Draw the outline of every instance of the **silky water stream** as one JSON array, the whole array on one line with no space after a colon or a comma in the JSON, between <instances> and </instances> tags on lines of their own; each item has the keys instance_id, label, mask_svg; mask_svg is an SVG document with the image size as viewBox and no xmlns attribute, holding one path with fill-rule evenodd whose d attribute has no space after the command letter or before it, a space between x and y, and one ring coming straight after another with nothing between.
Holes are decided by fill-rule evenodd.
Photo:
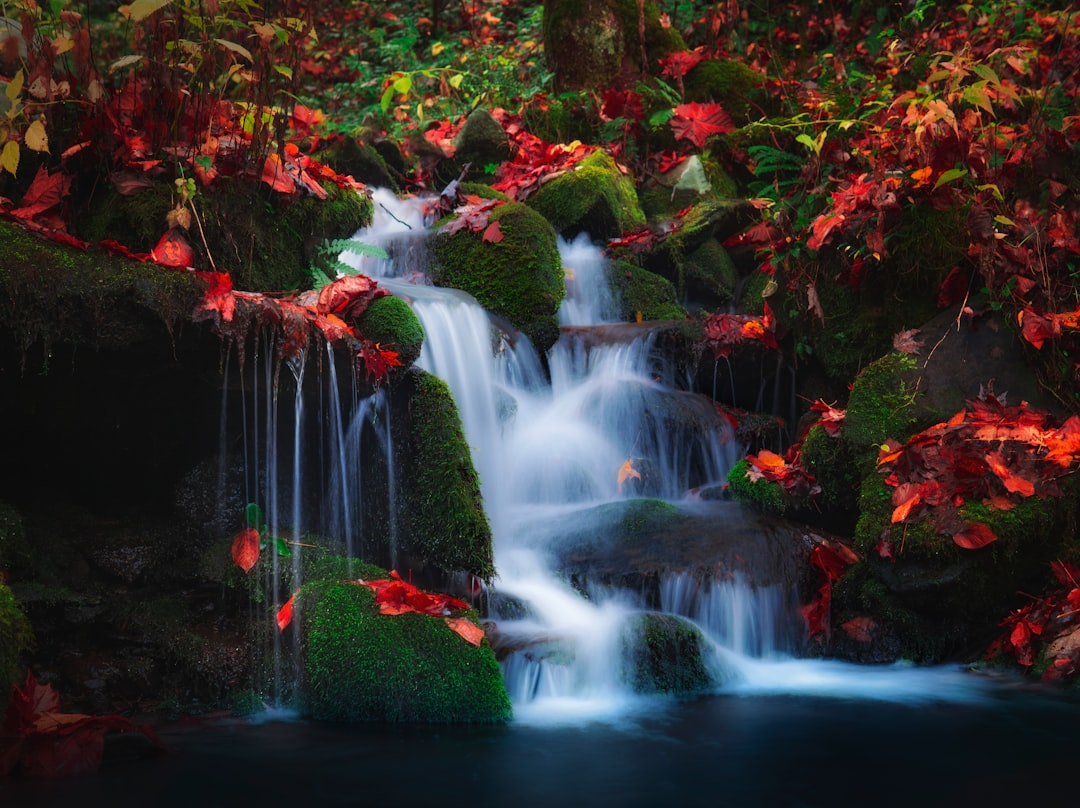
<instances>
[{"instance_id":1,"label":"silky water stream","mask_svg":"<svg viewBox=\"0 0 1080 808\"><path fill-rule=\"evenodd\" d=\"M790 586L753 587L740 579L704 580L690 571L665 574L651 603L638 591L564 573L558 549L564 531L607 539L607 510L648 497L682 511L721 520L733 518L729 503L703 502L693 493L721 480L741 451L722 421L710 421L678 388L675 373L658 360L647 328L624 340L625 327L603 327L613 309L602 293L604 262L585 238L560 246L568 271L568 299L559 314L564 336L547 357L548 374L525 340L494 339L490 318L469 296L423 283L426 259L419 206L378 191L376 224L357 238L388 247L395 260L356 262L413 306L427 333L420 365L443 378L455 393L495 538L497 577L490 596L498 641L513 649L501 662L515 712L509 726L336 726L297 721L271 709L263 718L166 726L160 734L175 754L137 764L112 754L98 776L73 781L0 783L0 805L81 805L240 806L297 801L306 805L366 805L577 806L899 806L1014 805L1075 798L1071 775L1080 746L1080 698L956 668L870 667L797 657L803 624ZM640 695L627 683L624 636L635 617L647 610L680 615L702 629L713 687L692 697ZM361 441L392 464L387 411L379 399L353 401L351 421L338 417L341 401L275 403L274 407L323 412L328 497L321 530L350 536L363 518L359 472L340 459ZM273 435L280 414L253 391L248 401L248 453L260 457L257 474L284 481L269 518L288 524L296 498ZM674 398L695 427L683 429L656 415ZM618 474L627 459L643 479Z\"/></svg>"}]
</instances>

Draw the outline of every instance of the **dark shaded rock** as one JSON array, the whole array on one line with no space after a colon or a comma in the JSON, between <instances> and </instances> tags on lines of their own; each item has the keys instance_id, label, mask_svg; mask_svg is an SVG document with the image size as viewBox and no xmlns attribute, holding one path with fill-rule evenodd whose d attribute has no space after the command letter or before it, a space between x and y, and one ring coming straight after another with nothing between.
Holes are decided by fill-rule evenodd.
<instances>
[{"instance_id":1,"label":"dark shaded rock","mask_svg":"<svg viewBox=\"0 0 1080 808\"><path fill-rule=\"evenodd\" d=\"M471 164L470 176L479 176L487 174L486 167L492 164L499 164L510 158L511 151L508 136L502 127L486 109L478 108L470 113L454 141L455 149L455 159L460 165Z\"/></svg>"},{"instance_id":2,"label":"dark shaded rock","mask_svg":"<svg viewBox=\"0 0 1080 808\"><path fill-rule=\"evenodd\" d=\"M560 234L569 239L582 232L599 241L606 241L645 225L645 217L640 207L632 178L623 174L610 156L602 150L597 150L570 170L544 184L528 197L527 204L542 214Z\"/></svg>"},{"instance_id":3,"label":"dark shaded rock","mask_svg":"<svg viewBox=\"0 0 1080 808\"><path fill-rule=\"evenodd\" d=\"M631 687L638 693L673 693L684 694L702 691L714 684L703 660L704 639L700 629L688 620L671 614L650 612L635 615L625 628L622 639L628 667L627 678Z\"/></svg>"}]
</instances>

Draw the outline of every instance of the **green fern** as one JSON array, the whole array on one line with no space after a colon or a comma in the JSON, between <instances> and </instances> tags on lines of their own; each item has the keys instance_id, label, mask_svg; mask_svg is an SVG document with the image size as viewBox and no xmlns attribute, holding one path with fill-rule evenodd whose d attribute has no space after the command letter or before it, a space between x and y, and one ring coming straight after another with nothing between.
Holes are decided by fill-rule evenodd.
<instances>
[{"instance_id":1,"label":"green fern","mask_svg":"<svg viewBox=\"0 0 1080 808\"><path fill-rule=\"evenodd\" d=\"M312 281L312 288L317 291L342 275L354 275L359 274L357 270L341 261L340 256L346 252L361 256L385 259L390 257L383 248L351 239L326 239L317 247L315 257L308 269L308 273Z\"/></svg>"}]
</instances>

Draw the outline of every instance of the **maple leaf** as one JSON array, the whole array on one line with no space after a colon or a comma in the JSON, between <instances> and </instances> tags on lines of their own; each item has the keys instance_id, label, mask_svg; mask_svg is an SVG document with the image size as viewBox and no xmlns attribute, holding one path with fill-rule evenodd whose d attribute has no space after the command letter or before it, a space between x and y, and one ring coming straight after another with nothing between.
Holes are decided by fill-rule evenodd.
<instances>
[{"instance_id":1,"label":"maple leaf","mask_svg":"<svg viewBox=\"0 0 1080 808\"><path fill-rule=\"evenodd\" d=\"M989 527L981 523L973 522L965 524L963 531L954 534L952 538L957 545L966 549L978 549L996 541L998 538Z\"/></svg>"},{"instance_id":2,"label":"maple leaf","mask_svg":"<svg viewBox=\"0 0 1080 808\"><path fill-rule=\"evenodd\" d=\"M641 480L641 475L633 466L633 459L627 459L619 468L617 479L617 490L621 493L624 483L630 478Z\"/></svg>"},{"instance_id":3,"label":"maple leaf","mask_svg":"<svg viewBox=\"0 0 1080 808\"><path fill-rule=\"evenodd\" d=\"M661 75L679 79L685 77L688 72L706 59L701 46L691 51L675 51L659 59L658 62L661 67Z\"/></svg>"},{"instance_id":4,"label":"maple leaf","mask_svg":"<svg viewBox=\"0 0 1080 808\"><path fill-rule=\"evenodd\" d=\"M363 275L350 275L339 278L323 287L319 294L316 310L323 315L332 313L344 318L354 319L363 314L369 304L374 300L389 294L387 290L378 287L377 282Z\"/></svg>"},{"instance_id":5,"label":"maple leaf","mask_svg":"<svg viewBox=\"0 0 1080 808\"><path fill-rule=\"evenodd\" d=\"M810 409L821 414L819 421L822 427L830 437L838 437L842 428L842 424L846 416L846 410L835 408L819 399L814 402Z\"/></svg>"},{"instance_id":6,"label":"maple leaf","mask_svg":"<svg viewBox=\"0 0 1080 808\"><path fill-rule=\"evenodd\" d=\"M703 149L706 141L711 135L734 131L735 127L728 115L719 104L712 103L706 104L694 102L680 105L674 108L674 116L669 120L676 139L687 139L699 149Z\"/></svg>"},{"instance_id":7,"label":"maple leaf","mask_svg":"<svg viewBox=\"0 0 1080 808\"><path fill-rule=\"evenodd\" d=\"M894 350L903 353L918 355L923 347L923 341L916 339L919 333L919 329L907 329L896 333L893 337L892 344Z\"/></svg>"},{"instance_id":8,"label":"maple leaf","mask_svg":"<svg viewBox=\"0 0 1080 808\"><path fill-rule=\"evenodd\" d=\"M295 193L296 185L278 154L272 153L265 158L260 179L276 191L288 194Z\"/></svg>"},{"instance_id":9,"label":"maple leaf","mask_svg":"<svg viewBox=\"0 0 1080 808\"><path fill-rule=\"evenodd\" d=\"M250 571L258 561L260 550L260 532L251 526L240 531L234 538L231 548L232 560L242 569L246 572Z\"/></svg>"},{"instance_id":10,"label":"maple leaf","mask_svg":"<svg viewBox=\"0 0 1080 808\"><path fill-rule=\"evenodd\" d=\"M198 320L211 318L217 319L218 324L232 321L235 314L236 296L233 290L231 276L225 272L196 272L197 276L207 282L209 286L199 307L196 312L194 319Z\"/></svg>"},{"instance_id":11,"label":"maple leaf","mask_svg":"<svg viewBox=\"0 0 1080 808\"><path fill-rule=\"evenodd\" d=\"M20 201L20 207L10 211L10 215L16 218L27 220L32 219L39 214L59 204L64 196L68 194L71 181L70 177L60 171L50 174L44 167L40 167L34 179Z\"/></svg>"}]
</instances>

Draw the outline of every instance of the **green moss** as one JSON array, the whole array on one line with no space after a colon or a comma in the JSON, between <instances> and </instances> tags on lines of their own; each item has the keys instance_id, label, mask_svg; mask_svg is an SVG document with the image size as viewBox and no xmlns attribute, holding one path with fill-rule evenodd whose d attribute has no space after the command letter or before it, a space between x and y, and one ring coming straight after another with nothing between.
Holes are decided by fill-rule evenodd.
<instances>
[{"instance_id":1,"label":"green moss","mask_svg":"<svg viewBox=\"0 0 1080 808\"><path fill-rule=\"evenodd\" d=\"M565 293L561 264L554 229L542 216L522 203L507 203L494 208L488 222L499 223L503 239L495 243L483 241L482 234L463 229L453 234L440 233L434 238L433 247L437 262L433 276L436 285L458 288L469 293L490 311L505 318L515 327L527 335L539 352L544 353L558 338L557 310Z\"/></svg>"},{"instance_id":2,"label":"green moss","mask_svg":"<svg viewBox=\"0 0 1080 808\"><path fill-rule=\"evenodd\" d=\"M626 321L634 321L640 312L640 318L645 321L664 320L685 320L688 316L686 310L677 302L675 286L669 280L627 261L618 261L612 266L610 274L612 288L617 293L620 303L620 317Z\"/></svg>"},{"instance_id":3,"label":"green moss","mask_svg":"<svg viewBox=\"0 0 1080 808\"><path fill-rule=\"evenodd\" d=\"M482 199L497 199L504 202L512 201L508 195L489 186L478 182L461 182L458 187L459 193L466 196L476 196Z\"/></svg>"},{"instance_id":4,"label":"green moss","mask_svg":"<svg viewBox=\"0 0 1080 808\"><path fill-rule=\"evenodd\" d=\"M736 126L740 126L751 117L752 98L756 90L764 84L765 77L742 63L728 60L704 60L689 71L683 80L685 101L703 103L714 102L719 103L732 119Z\"/></svg>"},{"instance_id":5,"label":"green moss","mask_svg":"<svg viewBox=\"0 0 1080 808\"><path fill-rule=\"evenodd\" d=\"M750 469L749 461L742 459L729 470L727 480L728 490L735 499L768 514L783 515L791 508L790 498L778 483L765 480L752 480L747 476Z\"/></svg>"},{"instance_id":6,"label":"green moss","mask_svg":"<svg viewBox=\"0 0 1080 808\"><path fill-rule=\"evenodd\" d=\"M192 274L89 251L82 251L39 239L10 223L0 222L0 240L5 248L0 268L0 318L25 353L36 341L43 343L46 358L53 343L67 343L94 348L129 348L145 340L160 338L188 319L204 292L201 282Z\"/></svg>"},{"instance_id":7,"label":"green moss","mask_svg":"<svg viewBox=\"0 0 1080 808\"><path fill-rule=\"evenodd\" d=\"M19 607L11 591L4 582L0 579L0 706L6 705L12 684L16 683L19 673L20 657L32 644L33 636L30 624Z\"/></svg>"},{"instance_id":8,"label":"green moss","mask_svg":"<svg viewBox=\"0 0 1080 808\"><path fill-rule=\"evenodd\" d=\"M695 300L706 301L709 308L714 308L731 300L738 278L735 266L727 252L716 239L710 238L684 259L681 272L687 295Z\"/></svg>"},{"instance_id":9,"label":"green moss","mask_svg":"<svg viewBox=\"0 0 1080 808\"><path fill-rule=\"evenodd\" d=\"M675 615L655 613L645 613L636 616L628 622L621 638L624 656L628 659L629 669L626 674L627 681L637 693L650 693L684 694L703 691L711 686L712 682L702 657L704 642L700 629L692 623Z\"/></svg>"},{"instance_id":10,"label":"green moss","mask_svg":"<svg viewBox=\"0 0 1080 808\"><path fill-rule=\"evenodd\" d=\"M433 375L414 369L408 373L402 388L411 427L400 439L405 448L403 477L401 490L405 501L401 516L410 553L444 571L468 571L486 580L493 578L494 568L491 532L483 507L479 481L462 430L459 414L451 393L445 383Z\"/></svg>"},{"instance_id":11,"label":"green moss","mask_svg":"<svg viewBox=\"0 0 1080 808\"><path fill-rule=\"evenodd\" d=\"M303 668L302 703L305 713L316 720L406 722L503 722L511 717L511 706L494 654L486 641L478 648L467 643L440 619L415 613L392 616L378 614L373 592L364 586L337 583L305 585L297 596L295 618L299 627ZM468 619L476 622L476 614L469 612Z\"/></svg>"},{"instance_id":12,"label":"green moss","mask_svg":"<svg viewBox=\"0 0 1080 808\"><path fill-rule=\"evenodd\" d=\"M611 239L645 225L646 221L638 200L632 179L621 172L611 157L604 150L596 150L574 169L543 185L527 199L529 206L541 213L559 232L569 237L583 231L598 239Z\"/></svg>"},{"instance_id":13,"label":"green moss","mask_svg":"<svg viewBox=\"0 0 1080 808\"><path fill-rule=\"evenodd\" d=\"M399 187L400 174L391 167L380 153L372 146L356 138L347 136L336 141L321 159L336 170L339 174L351 176L355 179L371 187L385 187L397 192Z\"/></svg>"},{"instance_id":14,"label":"green moss","mask_svg":"<svg viewBox=\"0 0 1080 808\"><path fill-rule=\"evenodd\" d=\"M815 425L809 431L803 441L800 452L800 465L813 476L821 487L821 491L816 500L822 508L842 514L856 514L856 501L861 479L861 475L850 445L840 437L831 437L821 425Z\"/></svg>"},{"instance_id":15,"label":"green moss","mask_svg":"<svg viewBox=\"0 0 1080 808\"><path fill-rule=\"evenodd\" d=\"M399 359L405 367L411 366L419 357L425 336L421 323L409 305L402 298L391 295L373 300L358 320L358 329L363 336L389 350L397 351Z\"/></svg>"},{"instance_id":16,"label":"green moss","mask_svg":"<svg viewBox=\"0 0 1080 808\"><path fill-rule=\"evenodd\" d=\"M914 392L904 379L904 374L915 368L915 360L910 354L890 353L869 365L855 378L848 401L843 430L844 439L852 446L862 467L876 463L876 448L888 438L903 441L911 435L917 423L914 407Z\"/></svg>"}]
</instances>

